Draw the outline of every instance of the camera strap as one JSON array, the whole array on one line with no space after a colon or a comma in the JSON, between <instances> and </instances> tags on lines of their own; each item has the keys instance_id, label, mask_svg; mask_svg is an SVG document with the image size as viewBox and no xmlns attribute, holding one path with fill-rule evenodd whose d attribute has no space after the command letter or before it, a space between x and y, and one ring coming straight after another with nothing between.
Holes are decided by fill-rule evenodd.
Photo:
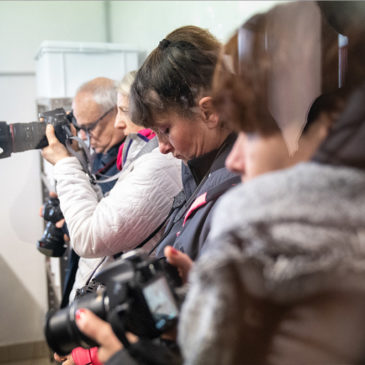
<instances>
[{"instance_id":1,"label":"camera strap","mask_svg":"<svg viewBox=\"0 0 365 365\"><path fill-rule=\"evenodd\" d=\"M96 180L95 176L91 173L91 168L90 164L91 158L89 149L85 143L82 139L76 136L71 136L73 137L69 137L66 141L66 147L69 153L70 153L75 157L77 158L81 165L84 172L89 176L89 180L91 184L95 185L96 184ZM71 144L74 139L78 144L80 148L80 151L76 151L72 148Z\"/></svg>"},{"instance_id":2,"label":"camera strap","mask_svg":"<svg viewBox=\"0 0 365 365\"><path fill-rule=\"evenodd\" d=\"M90 282L93 278L96 272L106 260L107 258L107 256L106 256L104 257L103 257L97 265L89 276L85 284L85 285L89 285Z\"/></svg>"},{"instance_id":3,"label":"camera strap","mask_svg":"<svg viewBox=\"0 0 365 365\"><path fill-rule=\"evenodd\" d=\"M158 139L155 137L149 141L139 152L134 158L129 161L129 163L130 163L136 160L143 155L152 152L157 146L158 148ZM97 181L98 184L101 184L110 182L115 180L118 179L123 170L122 170L110 177L99 179Z\"/></svg>"}]
</instances>

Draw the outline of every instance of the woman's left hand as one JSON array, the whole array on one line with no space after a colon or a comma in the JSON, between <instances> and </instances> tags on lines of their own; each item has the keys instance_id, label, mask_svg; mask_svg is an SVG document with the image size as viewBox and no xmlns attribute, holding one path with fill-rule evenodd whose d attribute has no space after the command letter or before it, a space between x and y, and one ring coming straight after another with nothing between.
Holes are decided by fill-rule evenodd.
<instances>
[{"instance_id":1,"label":"woman's left hand","mask_svg":"<svg viewBox=\"0 0 365 365\"><path fill-rule=\"evenodd\" d=\"M164 250L164 254L167 259L168 263L176 267L182 280L184 284L188 281L188 276L191 270L194 263L193 262L188 255L178 250L171 246L166 246Z\"/></svg>"},{"instance_id":2,"label":"woman's left hand","mask_svg":"<svg viewBox=\"0 0 365 365\"><path fill-rule=\"evenodd\" d=\"M49 145L43 148L42 151L42 156L49 162L53 165L54 165L59 161L65 158L70 156L70 155L66 148L56 137L53 125L49 124L48 124L46 128L46 135Z\"/></svg>"}]
</instances>

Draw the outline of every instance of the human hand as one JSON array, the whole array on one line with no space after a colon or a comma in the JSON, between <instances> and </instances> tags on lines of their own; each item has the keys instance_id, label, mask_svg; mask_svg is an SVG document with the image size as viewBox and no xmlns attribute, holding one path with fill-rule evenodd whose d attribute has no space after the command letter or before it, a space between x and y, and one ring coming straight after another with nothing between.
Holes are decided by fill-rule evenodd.
<instances>
[{"instance_id":1,"label":"human hand","mask_svg":"<svg viewBox=\"0 0 365 365\"><path fill-rule=\"evenodd\" d=\"M75 365L75 364L72 358L72 355L70 354L66 356L61 356L56 353L54 353L54 359L58 362L63 364L61 365Z\"/></svg>"},{"instance_id":2,"label":"human hand","mask_svg":"<svg viewBox=\"0 0 365 365\"><path fill-rule=\"evenodd\" d=\"M58 196L56 192L52 191L49 192L49 197L52 198L58 198ZM43 204L40 208L39 213L40 217L43 217L44 216L44 212L43 210L44 206Z\"/></svg>"},{"instance_id":3,"label":"human hand","mask_svg":"<svg viewBox=\"0 0 365 365\"><path fill-rule=\"evenodd\" d=\"M46 131L46 135L49 145L43 148L41 153L44 158L53 165L54 165L59 161L65 158L70 156L70 155L66 148L57 138L55 134L54 126L50 124L47 124Z\"/></svg>"},{"instance_id":4,"label":"human hand","mask_svg":"<svg viewBox=\"0 0 365 365\"><path fill-rule=\"evenodd\" d=\"M171 246L167 246L164 250L164 254L167 259L168 263L169 263L177 268L180 276L184 284L187 282L188 276L189 273L192 267L193 263L189 256L182 252L177 250Z\"/></svg>"},{"instance_id":5,"label":"human hand","mask_svg":"<svg viewBox=\"0 0 365 365\"><path fill-rule=\"evenodd\" d=\"M62 229L62 228L65 223L65 219L64 218L55 223L55 225L56 227ZM51 191L49 194L50 198L58 198L58 196L56 192ZM43 211L44 206L43 204L40 208L39 213L40 217L43 217L44 215L44 209ZM64 240L65 242L69 242L70 240L69 236L66 234L64 234Z\"/></svg>"},{"instance_id":6,"label":"human hand","mask_svg":"<svg viewBox=\"0 0 365 365\"><path fill-rule=\"evenodd\" d=\"M65 219L64 218L59 221L55 223L55 226L60 229L62 229L65 223ZM70 238L65 232L63 237L65 242L69 242L70 240Z\"/></svg>"},{"instance_id":7,"label":"human hand","mask_svg":"<svg viewBox=\"0 0 365 365\"><path fill-rule=\"evenodd\" d=\"M114 333L110 324L102 320L89 310L85 309L79 309L76 313L76 323L79 329L86 335L97 342L100 346L98 352L98 360L103 363L105 363L112 356L117 352L123 348L122 344L119 340ZM128 337L129 341L134 342L136 341L136 337L135 339Z\"/></svg>"}]
</instances>

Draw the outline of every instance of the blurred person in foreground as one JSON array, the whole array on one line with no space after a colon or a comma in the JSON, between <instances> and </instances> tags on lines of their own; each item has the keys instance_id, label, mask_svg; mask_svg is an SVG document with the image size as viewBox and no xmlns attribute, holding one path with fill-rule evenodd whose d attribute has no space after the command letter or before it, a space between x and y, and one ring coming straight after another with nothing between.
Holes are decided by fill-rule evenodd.
<instances>
[{"instance_id":1,"label":"blurred person in foreground","mask_svg":"<svg viewBox=\"0 0 365 365\"><path fill-rule=\"evenodd\" d=\"M265 14L254 17L243 25L225 46L215 81L215 101L219 112L234 123L240 133L233 151L226 163L229 167L242 173L245 183L228 193L217 207L206 251L195 267L190 279L191 285L181 316L179 339L186 364L306 364L363 363L365 359L365 329L358 325L365 320L365 290L363 278L365 273L365 238L363 234L365 211L365 154L363 140L365 136L365 112L364 33L365 6L355 2L330 2L324 7L312 2L299 2L277 6ZM307 155L311 161L298 164L294 167L271 173L279 161L294 160L311 128L298 140L310 102L321 92L325 94L312 107L319 118L309 139ZM341 89L333 89L338 79L338 43L327 20L333 25L337 19L343 26L341 33L348 35L347 70L342 70ZM343 20L345 14L350 15L347 22ZM297 152L291 148L298 142Z\"/></svg>"},{"instance_id":2,"label":"blurred person in foreground","mask_svg":"<svg viewBox=\"0 0 365 365\"><path fill-rule=\"evenodd\" d=\"M365 321L365 294L363 282L365 267L365 241L363 233L365 210L363 189L365 181L364 139L365 135L365 105L363 28L356 27L364 22L364 8L352 8L350 23L341 21L349 38L346 78L340 91L334 90L329 105L322 98L315 108L319 123L312 126L317 129L310 139L306 156L312 156L311 162L304 162L276 172L271 162L294 160L306 137L298 138L304 125L303 119L316 94L315 87L306 95L295 94L296 87L285 72L295 72L295 66L287 68L291 47L300 45L302 65L303 86L314 74L306 62L315 52L323 25L319 8L315 2L301 2L278 6L266 13L251 18L232 38L225 47L216 76L215 98L218 111L230 118L240 135L226 165L242 174L245 183L227 193L217 207L205 252L195 265L190 278L190 288L179 321L179 340L185 364L304 364L363 363L365 358L365 330L359 324ZM105 322L99 323L90 311L84 311L78 321L79 327L101 342L100 352L104 361L114 353L107 364L149 364L139 359L126 362L127 353L122 350L115 354L114 339ZM280 90L288 100L305 103L296 107L298 123L294 125L283 124L288 108L280 102ZM337 56L337 41L324 50L329 66L322 71L337 79L338 71L331 68L331 58ZM340 18L352 4L337 1L334 12ZM165 250L175 263L185 260L182 254L170 248ZM95 331L95 323L103 327L103 339ZM293 39L277 37L283 32ZM327 92L323 83L317 92ZM357 24L353 22L358 18L363 20ZM299 34L303 42L296 42ZM117 362L124 357L125 362Z\"/></svg>"}]
</instances>

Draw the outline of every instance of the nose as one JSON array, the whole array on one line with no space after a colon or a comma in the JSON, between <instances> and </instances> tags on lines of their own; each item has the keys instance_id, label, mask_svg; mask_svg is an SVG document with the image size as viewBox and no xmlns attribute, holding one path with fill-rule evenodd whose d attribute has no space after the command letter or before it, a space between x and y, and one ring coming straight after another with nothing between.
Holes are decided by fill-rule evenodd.
<instances>
[{"instance_id":1,"label":"nose","mask_svg":"<svg viewBox=\"0 0 365 365\"><path fill-rule=\"evenodd\" d=\"M243 176L245 173L245 163L244 152L245 138L244 136L240 134L237 139L231 151L227 157L225 163L226 167L231 171L237 173L238 173Z\"/></svg>"},{"instance_id":2,"label":"nose","mask_svg":"<svg viewBox=\"0 0 365 365\"><path fill-rule=\"evenodd\" d=\"M87 140L88 137L86 132L84 130L80 129L79 132L79 136L82 140L86 141L84 140Z\"/></svg>"},{"instance_id":3,"label":"nose","mask_svg":"<svg viewBox=\"0 0 365 365\"><path fill-rule=\"evenodd\" d=\"M165 138L158 136L159 142L159 149L162 154L167 154L173 151L173 149L170 143Z\"/></svg>"},{"instance_id":4,"label":"nose","mask_svg":"<svg viewBox=\"0 0 365 365\"><path fill-rule=\"evenodd\" d=\"M126 122L125 124L124 119L122 113L118 110L115 120L114 127L118 129L125 129L126 127Z\"/></svg>"}]
</instances>

